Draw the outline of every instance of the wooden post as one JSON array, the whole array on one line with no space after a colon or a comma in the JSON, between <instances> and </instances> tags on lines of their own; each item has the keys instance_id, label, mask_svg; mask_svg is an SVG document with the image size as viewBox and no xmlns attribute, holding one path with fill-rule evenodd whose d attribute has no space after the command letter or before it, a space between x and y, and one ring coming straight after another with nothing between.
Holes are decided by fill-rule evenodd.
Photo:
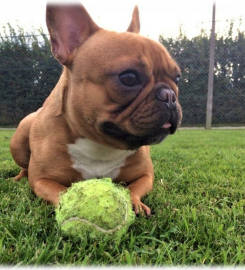
<instances>
[{"instance_id":1,"label":"wooden post","mask_svg":"<svg viewBox=\"0 0 245 270\"><path fill-rule=\"evenodd\" d=\"M210 42L210 52L209 69L208 88L207 100L206 115L206 129L211 129L212 123L212 119L213 99L213 89L214 69L214 62L215 42L215 11L216 7L215 0L213 4L212 22L212 26Z\"/></svg>"}]
</instances>

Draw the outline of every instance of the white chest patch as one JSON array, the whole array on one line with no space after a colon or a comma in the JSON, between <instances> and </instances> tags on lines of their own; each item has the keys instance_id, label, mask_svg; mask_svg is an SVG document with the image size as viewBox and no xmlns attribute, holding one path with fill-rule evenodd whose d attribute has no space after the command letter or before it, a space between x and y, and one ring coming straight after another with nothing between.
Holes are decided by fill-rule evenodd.
<instances>
[{"instance_id":1,"label":"white chest patch","mask_svg":"<svg viewBox=\"0 0 245 270\"><path fill-rule=\"evenodd\" d=\"M68 151L71 157L73 164L73 168L82 174L82 177L85 179L98 178L109 177L113 179L117 178L120 172L120 168L124 165L126 158L130 156L135 153L135 151L121 150L110 148L99 144L92 141L88 139L77 139L75 144L68 144Z\"/></svg>"}]
</instances>

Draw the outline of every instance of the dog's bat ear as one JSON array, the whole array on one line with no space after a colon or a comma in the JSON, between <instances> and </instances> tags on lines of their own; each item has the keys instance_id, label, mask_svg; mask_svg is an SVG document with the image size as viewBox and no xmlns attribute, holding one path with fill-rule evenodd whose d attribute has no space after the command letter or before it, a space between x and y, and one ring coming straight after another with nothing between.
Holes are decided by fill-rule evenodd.
<instances>
[{"instance_id":1,"label":"dog's bat ear","mask_svg":"<svg viewBox=\"0 0 245 270\"><path fill-rule=\"evenodd\" d=\"M87 39L99 29L99 28L94 22L86 10L82 5L78 3L68 4L49 4L48 2L46 9L46 21L47 25L50 35L51 44L52 48L52 52L55 57L61 64L68 65L71 61L73 57L73 53L74 49L82 44Z\"/></svg>"},{"instance_id":2,"label":"dog's bat ear","mask_svg":"<svg viewBox=\"0 0 245 270\"><path fill-rule=\"evenodd\" d=\"M127 30L127 32L131 32L136 33L138 34L140 31L140 24L139 13L138 6L135 6L132 16L132 19L130 24Z\"/></svg>"}]
</instances>

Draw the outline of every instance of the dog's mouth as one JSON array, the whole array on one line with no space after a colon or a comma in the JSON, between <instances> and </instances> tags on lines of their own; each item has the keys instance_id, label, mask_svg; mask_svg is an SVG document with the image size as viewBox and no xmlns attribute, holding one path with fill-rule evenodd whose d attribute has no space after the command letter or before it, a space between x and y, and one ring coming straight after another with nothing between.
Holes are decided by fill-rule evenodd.
<instances>
[{"instance_id":1,"label":"dog's mouth","mask_svg":"<svg viewBox=\"0 0 245 270\"><path fill-rule=\"evenodd\" d=\"M129 149L136 149L144 145L150 145L159 143L165 139L169 134L174 134L177 128L177 124L173 123L166 123L159 128L158 129L156 128L150 131L148 134L144 135L135 135L123 130L115 124L111 122L106 122L102 124L102 129L105 134L113 138L124 142L128 145Z\"/></svg>"}]
</instances>

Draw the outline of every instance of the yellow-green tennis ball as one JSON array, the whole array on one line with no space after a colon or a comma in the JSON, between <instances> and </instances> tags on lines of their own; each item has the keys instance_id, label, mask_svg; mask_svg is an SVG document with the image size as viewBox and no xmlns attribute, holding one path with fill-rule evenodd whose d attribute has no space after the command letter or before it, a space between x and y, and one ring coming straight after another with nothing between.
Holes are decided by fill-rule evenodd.
<instances>
[{"instance_id":1,"label":"yellow-green tennis ball","mask_svg":"<svg viewBox=\"0 0 245 270\"><path fill-rule=\"evenodd\" d=\"M129 227L133 222L135 218L135 214L133 211L129 191L123 187L112 183L111 178L105 178L101 179L93 179L79 182L72 185L67 191L67 192L61 195L59 205L56 211L56 219L62 230L67 235L69 235L83 239L86 237L95 238L106 240L115 239L120 240L122 236L126 233Z\"/></svg>"}]
</instances>

